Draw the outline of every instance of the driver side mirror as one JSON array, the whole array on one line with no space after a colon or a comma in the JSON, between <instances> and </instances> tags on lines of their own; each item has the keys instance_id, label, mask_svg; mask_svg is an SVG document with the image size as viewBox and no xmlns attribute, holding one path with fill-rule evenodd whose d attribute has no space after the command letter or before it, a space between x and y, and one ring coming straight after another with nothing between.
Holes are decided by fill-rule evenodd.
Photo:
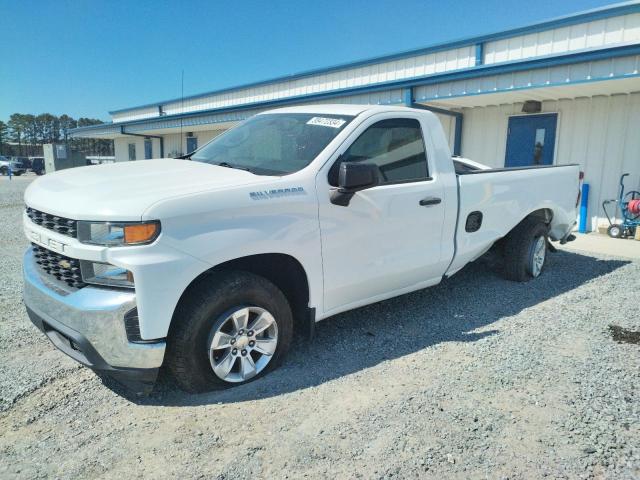
<instances>
[{"instance_id":1,"label":"driver side mirror","mask_svg":"<svg viewBox=\"0 0 640 480\"><path fill-rule=\"evenodd\" d=\"M343 206L348 206L352 197L357 192L379 185L379 169L377 165L371 163L349 162L342 162L340 166L338 181L338 188L332 192L330 200L332 204Z\"/></svg>"}]
</instances>

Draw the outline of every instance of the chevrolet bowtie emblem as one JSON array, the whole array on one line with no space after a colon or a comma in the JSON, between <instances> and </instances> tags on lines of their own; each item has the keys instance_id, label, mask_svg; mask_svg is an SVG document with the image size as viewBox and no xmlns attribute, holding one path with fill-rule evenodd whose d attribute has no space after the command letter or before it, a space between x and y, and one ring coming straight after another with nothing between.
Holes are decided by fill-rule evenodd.
<instances>
[{"instance_id":1,"label":"chevrolet bowtie emblem","mask_svg":"<svg viewBox=\"0 0 640 480\"><path fill-rule=\"evenodd\" d=\"M70 269L71 267L71 263L67 260L63 259L58 262L58 266L65 269Z\"/></svg>"}]
</instances>

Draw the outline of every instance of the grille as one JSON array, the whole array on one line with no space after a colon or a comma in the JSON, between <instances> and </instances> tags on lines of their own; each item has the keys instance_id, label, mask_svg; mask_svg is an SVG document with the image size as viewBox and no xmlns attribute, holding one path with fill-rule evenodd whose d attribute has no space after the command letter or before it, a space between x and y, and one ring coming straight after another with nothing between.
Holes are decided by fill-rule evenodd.
<instances>
[{"instance_id":1,"label":"grille","mask_svg":"<svg viewBox=\"0 0 640 480\"><path fill-rule=\"evenodd\" d=\"M30 219L36 224L48 229L70 237L76 237L77 233L77 221L45 213L34 209L30 207L27 207L26 212Z\"/></svg>"},{"instance_id":2,"label":"grille","mask_svg":"<svg viewBox=\"0 0 640 480\"><path fill-rule=\"evenodd\" d=\"M87 285L82 280L79 260L70 258L34 244L32 244L36 263L40 266L43 271L59 280L64 282L68 285L75 288L81 288Z\"/></svg>"}]
</instances>

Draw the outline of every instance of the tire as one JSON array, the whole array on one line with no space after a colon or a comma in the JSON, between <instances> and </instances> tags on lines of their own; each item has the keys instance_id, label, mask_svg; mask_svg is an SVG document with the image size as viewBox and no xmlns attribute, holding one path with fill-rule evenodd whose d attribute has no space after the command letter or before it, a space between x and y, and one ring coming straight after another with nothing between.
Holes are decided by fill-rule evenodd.
<instances>
[{"instance_id":1,"label":"tire","mask_svg":"<svg viewBox=\"0 0 640 480\"><path fill-rule=\"evenodd\" d=\"M293 318L290 306L284 294L274 285L264 278L247 272L235 271L219 271L206 276L188 291L175 311L167 341L167 352L165 364L169 372L183 390L195 393L225 388L250 382L265 375L279 365L288 351L293 336ZM257 319L266 311L275 323L262 333L249 336L252 331L246 330L243 335L238 329L229 330L237 323L233 317L237 312L249 310L247 328L258 323ZM219 343L219 335L226 335L236 341L235 345L240 347L235 353L232 346L219 350L210 349L213 343ZM214 370L214 365L229 364L232 357L233 367L224 380ZM258 343L264 343L267 339L270 343L270 348L276 348L271 355L260 354ZM245 379L245 366L250 359L257 373ZM270 338L275 335L276 343L266 337L270 331ZM254 338L254 345L245 344Z\"/></svg>"},{"instance_id":2,"label":"tire","mask_svg":"<svg viewBox=\"0 0 640 480\"><path fill-rule=\"evenodd\" d=\"M0 167L0 174L4 176L8 174L8 171L6 167Z\"/></svg>"},{"instance_id":3,"label":"tire","mask_svg":"<svg viewBox=\"0 0 640 480\"><path fill-rule=\"evenodd\" d=\"M546 264L548 249L548 226L540 220L535 218L526 218L505 237L504 248L504 275L506 279L519 282L525 282L537 277L541 274ZM541 262L539 255L542 255Z\"/></svg>"},{"instance_id":4,"label":"tire","mask_svg":"<svg viewBox=\"0 0 640 480\"><path fill-rule=\"evenodd\" d=\"M624 236L624 229L622 225L616 224L614 224L609 226L607 230L607 234L612 238L623 238Z\"/></svg>"}]
</instances>

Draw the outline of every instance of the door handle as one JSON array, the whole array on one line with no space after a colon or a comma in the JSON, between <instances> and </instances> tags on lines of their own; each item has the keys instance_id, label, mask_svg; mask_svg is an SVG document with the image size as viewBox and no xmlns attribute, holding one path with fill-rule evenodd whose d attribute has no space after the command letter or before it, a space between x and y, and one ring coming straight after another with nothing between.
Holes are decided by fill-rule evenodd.
<instances>
[{"instance_id":1,"label":"door handle","mask_svg":"<svg viewBox=\"0 0 640 480\"><path fill-rule=\"evenodd\" d=\"M441 198L435 197L428 197L419 201L419 205L422 206L429 206L436 205L441 203Z\"/></svg>"}]
</instances>

